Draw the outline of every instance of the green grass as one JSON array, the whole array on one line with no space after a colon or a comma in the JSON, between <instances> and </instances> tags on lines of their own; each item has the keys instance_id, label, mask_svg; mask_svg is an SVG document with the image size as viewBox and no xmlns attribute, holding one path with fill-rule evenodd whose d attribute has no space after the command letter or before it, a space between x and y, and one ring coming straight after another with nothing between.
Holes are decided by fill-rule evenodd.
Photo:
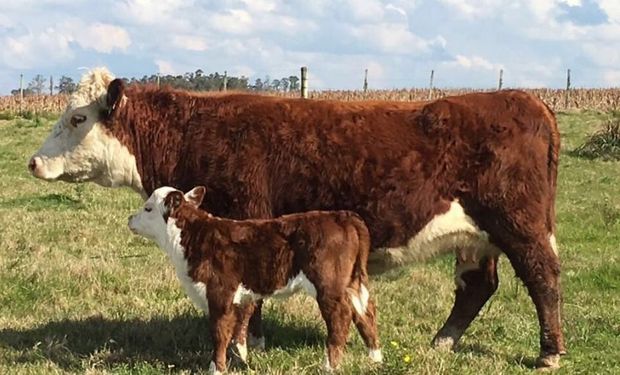
<instances>
[{"instance_id":1,"label":"green grass","mask_svg":"<svg viewBox=\"0 0 620 375\"><path fill-rule=\"evenodd\" d=\"M0 374L97 373L138 374L206 372L210 358L210 342L206 319L191 304L180 289L170 264L154 244L134 236L126 228L126 217L141 204L138 195L127 190L104 189L93 185L49 184L31 178L26 171L27 160L48 133L51 120L0 120L0 323ZM448 256L423 264L412 265L373 279L372 290L378 301L380 331L386 361L380 368L369 365L361 341L353 330L342 374L497 374L530 373L538 350L538 325L533 305L505 258L500 263L500 289L466 333L456 354L431 350L428 343L447 316L453 300L453 258ZM563 139L557 208L559 241L563 265L564 327L569 353L562 361L561 374L620 374L620 163L579 158L570 153L599 128L606 114L587 112L558 115ZM325 329L314 302L303 295L283 302L268 302L264 310L268 349L263 353L250 351L249 370L233 367L237 372L262 374L317 374L323 361Z\"/></svg>"}]
</instances>

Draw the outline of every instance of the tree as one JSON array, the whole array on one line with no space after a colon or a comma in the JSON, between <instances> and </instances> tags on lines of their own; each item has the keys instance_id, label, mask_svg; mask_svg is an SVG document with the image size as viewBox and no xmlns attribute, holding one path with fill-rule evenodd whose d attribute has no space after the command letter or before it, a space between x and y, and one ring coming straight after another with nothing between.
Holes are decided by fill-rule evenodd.
<instances>
[{"instance_id":1,"label":"tree","mask_svg":"<svg viewBox=\"0 0 620 375\"><path fill-rule=\"evenodd\" d=\"M288 80L289 80L290 83L289 88L290 91L297 90L299 90L299 78L296 76L289 76Z\"/></svg>"},{"instance_id":2,"label":"tree","mask_svg":"<svg viewBox=\"0 0 620 375\"><path fill-rule=\"evenodd\" d=\"M77 90L77 84L75 83L71 77L68 77L63 75L58 82L58 84L55 88L59 94L70 94Z\"/></svg>"},{"instance_id":3,"label":"tree","mask_svg":"<svg viewBox=\"0 0 620 375\"><path fill-rule=\"evenodd\" d=\"M280 80L280 87L283 92L285 92L289 91L290 86L290 82L288 78L284 77Z\"/></svg>"},{"instance_id":4,"label":"tree","mask_svg":"<svg viewBox=\"0 0 620 375\"><path fill-rule=\"evenodd\" d=\"M43 75L39 74L37 74L28 85L28 89L32 90L35 94L40 95L42 94L47 82L47 80Z\"/></svg>"}]
</instances>

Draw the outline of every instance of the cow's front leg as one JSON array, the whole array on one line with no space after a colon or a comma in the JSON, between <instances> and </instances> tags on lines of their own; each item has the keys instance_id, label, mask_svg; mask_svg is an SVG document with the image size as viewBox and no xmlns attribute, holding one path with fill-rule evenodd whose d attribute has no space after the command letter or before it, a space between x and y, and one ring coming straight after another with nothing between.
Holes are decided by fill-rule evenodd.
<instances>
[{"instance_id":1,"label":"cow's front leg","mask_svg":"<svg viewBox=\"0 0 620 375\"><path fill-rule=\"evenodd\" d=\"M443 326L436 335L432 343L434 347L449 349L453 349L463 334L488 300L494 293L497 289L498 285L497 266L497 256L493 256L485 258L479 263L479 267L474 269L466 269L464 265L457 259L456 269L457 273L457 288L455 292L455 301L449 317Z\"/></svg>"}]
</instances>

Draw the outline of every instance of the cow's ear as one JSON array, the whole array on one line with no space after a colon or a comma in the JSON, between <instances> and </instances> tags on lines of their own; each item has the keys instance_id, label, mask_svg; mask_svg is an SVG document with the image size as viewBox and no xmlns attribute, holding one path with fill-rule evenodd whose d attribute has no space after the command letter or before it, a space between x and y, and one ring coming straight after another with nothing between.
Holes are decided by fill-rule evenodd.
<instances>
[{"instance_id":1,"label":"cow's ear","mask_svg":"<svg viewBox=\"0 0 620 375\"><path fill-rule=\"evenodd\" d=\"M201 204L203 200L206 193L206 188L203 186L197 186L185 194L184 197L186 201L195 207L199 207Z\"/></svg>"},{"instance_id":2,"label":"cow's ear","mask_svg":"<svg viewBox=\"0 0 620 375\"><path fill-rule=\"evenodd\" d=\"M184 200L183 192L177 191L173 191L166 196L164 200L164 218L167 222L168 217L179 207Z\"/></svg>"},{"instance_id":3,"label":"cow's ear","mask_svg":"<svg viewBox=\"0 0 620 375\"><path fill-rule=\"evenodd\" d=\"M106 105L108 114L112 114L116 108L118 108L122 102L124 94L125 89L125 85L122 79L117 78L111 81L108 86L106 97Z\"/></svg>"}]
</instances>

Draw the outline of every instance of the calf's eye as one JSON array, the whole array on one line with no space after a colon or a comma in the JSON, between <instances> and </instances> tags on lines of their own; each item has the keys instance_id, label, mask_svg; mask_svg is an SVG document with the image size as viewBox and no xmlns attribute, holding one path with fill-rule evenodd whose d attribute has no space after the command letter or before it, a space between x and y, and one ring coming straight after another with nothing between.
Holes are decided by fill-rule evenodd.
<instances>
[{"instance_id":1,"label":"calf's eye","mask_svg":"<svg viewBox=\"0 0 620 375\"><path fill-rule=\"evenodd\" d=\"M145 207L144 210L147 212L151 212L152 210L153 209L149 207Z\"/></svg>"}]
</instances>

